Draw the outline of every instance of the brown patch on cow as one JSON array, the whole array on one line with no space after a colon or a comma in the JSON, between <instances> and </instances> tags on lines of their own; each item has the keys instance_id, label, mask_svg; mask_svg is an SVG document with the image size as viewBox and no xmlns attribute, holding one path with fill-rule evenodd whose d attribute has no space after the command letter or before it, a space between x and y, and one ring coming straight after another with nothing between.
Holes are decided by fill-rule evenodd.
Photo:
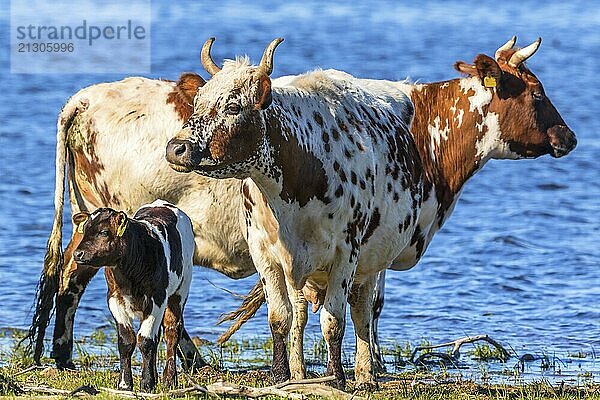
<instances>
[{"instance_id":1,"label":"brown patch on cow","mask_svg":"<svg viewBox=\"0 0 600 400\"><path fill-rule=\"evenodd\" d=\"M475 126L477 114L469 113L469 96L473 96L474 92L470 89L465 95L461 90L458 79L453 81L428 84L421 87L421 90L412 90L411 99L415 107L415 113L411 130L423 164L427 178L435 186L438 205L438 217L442 217L449 208L465 182L476 171L479 160L475 144L484 134L477 131ZM436 151L436 160L432 159L429 149L431 141L431 137L428 130L429 125L434 125L434 121L438 116L441 121L450 121L448 140L441 140ZM461 128L455 124L455 117L450 108L454 106L459 110L464 110ZM459 99L455 106L455 98ZM444 89L441 85L448 85Z\"/></svg>"},{"instance_id":2,"label":"brown patch on cow","mask_svg":"<svg viewBox=\"0 0 600 400\"><path fill-rule=\"evenodd\" d=\"M336 128L332 128L331 132L332 136L335 141L339 141L340 137L339 133Z\"/></svg>"},{"instance_id":3,"label":"brown patch on cow","mask_svg":"<svg viewBox=\"0 0 600 400\"><path fill-rule=\"evenodd\" d=\"M259 111L254 111L246 117L246 121L229 127L222 125L216 127L209 143L208 147L212 158L222 164L229 164L244 161L256 154L258 147L262 141L263 127Z\"/></svg>"},{"instance_id":4,"label":"brown patch on cow","mask_svg":"<svg viewBox=\"0 0 600 400\"><path fill-rule=\"evenodd\" d=\"M468 98L475 94L470 88L465 95L459 85L459 78L450 81L425 84L412 91L410 97L416 109L411 130L423 162L428 180L424 188L424 199L427 199L431 191L431 185L435 185L435 192L439 204L438 220L441 224L448 209L465 183L477 170L481 161L475 145L487 131L479 132L475 124L482 124L482 117L477 111L469 112L470 106ZM480 53L475 59L474 64L468 64L460 61L455 64L455 68L460 72L483 79L486 75L496 77L497 84L490 104L483 107L483 113L493 112L498 114L502 140L509 145L511 151L526 157L534 157L552 152L547 133L548 129L554 126L566 126L562 118L544 94L542 85L535 75L523 64L515 68L507 64L515 49L502 51L497 61ZM438 116L440 121L449 121L449 139L441 141L436 151L436 160L432 160L429 150L431 139L428 128ZM464 112L461 126L457 127L456 116L452 109ZM542 99L534 102L534 95Z\"/></svg>"},{"instance_id":5,"label":"brown patch on cow","mask_svg":"<svg viewBox=\"0 0 600 400\"><path fill-rule=\"evenodd\" d=\"M187 121L193 112L193 102L199 87L202 87L206 82L202 77L194 73L183 73L180 77L173 89L173 91L167 95L167 104L172 104L181 121Z\"/></svg>"},{"instance_id":6,"label":"brown patch on cow","mask_svg":"<svg viewBox=\"0 0 600 400\"><path fill-rule=\"evenodd\" d=\"M101 173L105 168L95 151L98 132L95 127L94 119L84 113L79 113L74 119L67 133L67 143L69 163L72 168L69 168L69 175L75 182L81 195L92 204L97 207L106 206L113 206L118 208L120 204L117 193L112 193L109 189L107 184L99 179Z\"/></svg>"},{"instance_id":7,"label":"brown patch on cow","mask_svg":"<svg viewBox=\"0 0 600 400\"><path fill-rule=\"evenodd\" d=\"M249 188L246 182L245 181L242 185L242 190L244 202L244 206L246 210L248 213L252 213L253 205L254 207L255 203L251 196L249 189Z\"/></svg>"},{"instance_id":8,"label":"brown patch on cow","mask_svg":"<svg viewBox=\"0 0 600 400\"><path fill-rule=\"evenodd\" d=\"M313 114L314 119L320 127L323 127L323 118L319 112L315 111Z\"/></svg>"},{"instance_id":9,"label":"brown patch on cow","mask_svg":"<svg viewBox=\"0 0 600 400\"><path fill-rule=\"evenodd\" d=\"M375 230L379 227L380 223L381 216L378 208L375 208L371 216L371 218L368 225L364 235L362 239L361 244L363 244L367 243L369 239L373 234Z\"/></svg>"},{"instance_id":10,"label":"brown patch on cow","mask_svg":"<svg viewBox=\"0 0 600 400\"><path fill-rule=\"evenodd\" d=\"M424 249L425 241L425 239L421 230L419 226L417 226L413 235L411 239L410 244L411 246L415 246L416 254L416 259L419 259L423 253Z\"/></svg>"},{"instance_id":11,"label":"brown patch on cow","mask_svg":"<svg viewBox=\"0 0 600 400\"><path fill-rule=\"evenodd\" d=\"M266 116L267 124L266 129L267 136L274 149L275 164L282 170L282 190L280 195L283 200L291 203L297 201L302 208L312 199L325 201L328 183L322 161L312 153L307 151L300 146L296 137L291 131L290 127L282 123L282 119L273 114Z\"/></svg>"}]
</instances>

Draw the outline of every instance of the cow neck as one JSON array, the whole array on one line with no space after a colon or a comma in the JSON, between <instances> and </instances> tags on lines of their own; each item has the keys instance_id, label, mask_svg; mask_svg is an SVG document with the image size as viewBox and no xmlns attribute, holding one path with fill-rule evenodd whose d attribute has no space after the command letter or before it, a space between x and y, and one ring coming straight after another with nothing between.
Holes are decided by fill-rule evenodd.
<instances>
[{"instance_id":1,"label":"cow neck","mask_svg":"<svg viewBox=\"0 0 600 400\"><path fill-rule=\"evenodd\" d=\"M141 223L137 221L129 219L127 228L124 232L122 237L123 247L121 258L114 269L114 273L116 281L123 284L129 283L134 288L142 288L153 282L155 269L149 267L157 264L157 260L150 260L156 253L157 245L162 252L162 245L149 234L148 228Z\"/></svg>"},{"instance_id":2,"label":"cow neck","mask_svg":"<svg viewBox=\"0 0 600 400\"><path fill-rule=\"evenodd\" d=\"M282 202L290 204L297 203L301 208L313 199L317 199L325 202L329 201L326 195L328 188L327 179L322 160L317 157L310 149L311 133L309 129L294 128L290 122L292 117L282 108L274 104L263 112L265 123L265 138L266 146L260 167L255 169L255 173L252 177L259 186L271 204L273 199L279 198Z\"/></svg>"},{"instance_id":3,"label":"cow neck","mask_svg":"<svg viewBox=\"0 0 600 400\"><path fill-rule=\"evenodd\" d=\"M483 135L476 127L476 123L482 124L483 116L477 113L477 109L470 113L470 97L475 95L474 89L467 89L466 94L461 86L461 81L474 78L463 78L447 81L415 85L412 89L410 96L415 108L414 120L411 126L411 130L423 162L428 183L434 186L437 199L439 204L438 215L441 223L447 210L451 207L466 181L481 168L486 160L478 156L476 143ZM482 109L484 113L488 112L486 104Z\"/></svg>"}]
</instances>

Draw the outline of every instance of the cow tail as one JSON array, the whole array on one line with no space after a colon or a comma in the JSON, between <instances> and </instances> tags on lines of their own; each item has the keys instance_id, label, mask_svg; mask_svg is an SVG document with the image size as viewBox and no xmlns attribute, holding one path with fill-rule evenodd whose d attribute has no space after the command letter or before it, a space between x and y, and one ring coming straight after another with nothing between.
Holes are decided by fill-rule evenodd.
<instances>
[{"instance_id":1,"label":"cow tail","mask_svg":"<svg viewBox=\"0 0 600 400\"><path fill-rule=\"evenodd\" d=\"M38 365L43 352L43 342L46 329L50 321L50 316L54 306L54 300L58 291L60 272L63 263L62 242L62 226L64 199L66 162L67 158L67 133L79 110L78 106L80 102L70 100L63 108L59 116L57 124L57 137L55 170L54 219L51 233L47 243L43 270L37 288L34 313L27 337L33 347L33 359Z\"/></svg>"},{"instance_id":2,"label":"cow tail","mask_svg":"<svg viewBox=\"0 0 600 400\"><path fill-rule=\"evenodd\" d=\"M221 316L217 323L220 324L226 321L233 321L231 325L217 340L217 344L221 344L227 341L236 331L240 329L242 325L253 317L265 301L265 297L261 280L259 279L255 285L245 298L240 306L235 310Z\"/></svg>"}]
</instances>

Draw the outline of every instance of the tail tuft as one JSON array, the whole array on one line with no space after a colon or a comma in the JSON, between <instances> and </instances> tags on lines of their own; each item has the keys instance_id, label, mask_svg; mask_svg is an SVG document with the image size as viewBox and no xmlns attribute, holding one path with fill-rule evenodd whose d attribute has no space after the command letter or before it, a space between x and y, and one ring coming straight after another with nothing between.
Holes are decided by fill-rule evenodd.
<instances>
[{"instance_id":1,"label":"tail tuft","mask_svg":"<svg viewBox=\"0 0 600 400\"><path fill-rule=\"evenodd\" d=\"M229 340L232 335L241 328L242 325L253 317L265 301L262 283L261 283L260 278L255 285L245 298L240 306L235 310L221 316L217 323L220 324L226 321L234 321L230 327L217 339L217 344L221 344Z\"/></svg>"}]
</instances>

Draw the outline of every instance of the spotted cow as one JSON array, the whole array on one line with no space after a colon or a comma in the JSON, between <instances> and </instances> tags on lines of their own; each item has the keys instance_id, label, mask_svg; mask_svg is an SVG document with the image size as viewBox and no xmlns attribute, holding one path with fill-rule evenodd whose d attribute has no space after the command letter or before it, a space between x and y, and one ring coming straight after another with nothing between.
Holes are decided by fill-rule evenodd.
<instances>
[{"instance_id":1,"label":"spotted cow","mask_svg":"<svg viewBox=\"0 0 600 400\"><path fill-rule=\"evenodd\" d=\"M414 205L422 211L415 216L407 212L404 219L397 223L397 232L412 232L405 247L386 253L385 248L390 239L386 226L392 219L374 207L361 243L361 254L376 254L376 258L360 257L357 274L380 264L381 256L388 257L391 269L404 270L414 266L453 209L466 181L491 158L502 159L534 158L546 154L558 157L568 154L576 145L576 138L544 93L542 85L524 63L539 47L540 40L522 49L514 49L514 37L496 51L495 59L481 54L477 56L473 64L457 62L455 68L468 77L429 84L359 80L339 71L329 70L296 77L284 77L273 81L272 97L278 100L284 95L298 91L299 104L306 105L313 95L339 95L354 83L366 88L376 88L386 85L407 94L415 104L415 115L411 130L423 174L422 196ZM264 137L260 157L249 160L251 175L271 204L276 203L286 211L275 212L276 218L271 220L265 212L254 211L260 203L248 187L245 192L248 224L255 224L259 229L249 229L249 233L261 237L258 254L269 267L267 272L275 275L276 264L291 266L299 250L281 243L279 239L296 234L303 251L315 242L297 236L309 230L303 219L293 233L278 233L281 221L290 223L290 204L300 209L308 204L311 194L325 206L338 194L343 197L347 182L365 190L374 170L366 170L364 175L346 169L352 160L351 146L362 147L361 132L369 123L376 124L382 118L376 109L363 104L356 114L335 115L337 108L330 106L336 123L325 124L322 113L312 113L295 104L279 104L275 100L275 108L262 112ZM204 130L196 139L193 129L207 122L203 114L197 121L192 120L177 140L171 142L171 160L213 176L239 173L239 162L213 158L212 148L227 143L229 134L236 141L236 133L242 132L249 137L255 137L255 126L248 130L224 123ZM384 202L401 203L401 189L407 184L406 169L389 157L382 166L384 178L378 187ZM322 200L314 189L315 177L322 176L317 169L305 169L319 163L307 162L317 153L323 154L321 165L331 163L332 176L339 175L339 183L331 195ZM326 291L309 276L304 283L304 295L318 306L326 302ZM272 139L273 126L283 129L283 135L291 143L298 142L300 157ZM371 278L366 285L357 279L348 297L351 303L364 300L360 295L361 291L370 291L375 283ZM383 305L383 272L379 272L373 309L368 310L378 316ZM208 93L211 117L219 115L221 107L230 107L228 102ZM233 71L252 70L240 60L236 64L227 62L222 71L233 76ZM370 370L357 364L357 381L371 381ZM298 277L284 267L277 279L287 281ZM339 160L331 156L332 148L340 142L344 156ZM285 174L284 158L298 163L291 172ZM303 196L292 197L288 194L295 184L302 188ZM269 309L269 319L275 331L282 325ZM291 336L292 342L302 335L303 326L297 325ZM376 321L371 326L371 347L376 347ZM215 74L221 71L208 59L209 69ZM346 83L343 87L328 85L327 80ZM389 156L402 150L390 144ZM274 353L274 366L284 356ZM362 343L357 337L357 362ZM336 217L336 213L328 213L324 221ZM293 294L295 286L288 284L288 294ZM351 194L350 207L357 205ZM274 183L264 179L273 174ZM247 125L249 114L242 114ZM279 126L272 122L273 118L280 120ZM269 284L263 275L261 284ZM368 241L380 245L370 247ZM237 99L232 92L228 99ZM286 177L299 176L295 181ZM254 290L258 298L262 292ZM357 320L365 320L354 313ZM266 295L272 293L267 286Z\"/></svg>"},{"instance_id":2,"label":"spotted cow","mask_svg":"<svg viewBox=\"0 0 600 400\"><path fill-rule=\"evenodd\" d=\"M341 345L345 328L346 305L349 299L357 338L356 373L358 382L372 381L369 341L369 317L377 272L387 267L413 236L423 200L423 170L417 148L408 128L413 115L412 104L405 94L386 81L362 81L350 76L317 71L300 76L283 86L273 85L270 79L274 49L283 39L274 40L267 48L259 66L253 66L244 58L226 62L221 70L210 58L211 38L204 47L202 62L213 77L199 90L195 100L194 112L182 130L167 146L167 160L180 169L193 170L210 177L251 179L256 185L243 190L246 210L247 238L253 260L263 282L268 309L268 317L273 339L273 373L277 381L290 379L286 342L292 323L292 305L296 300L296 293L307 285L324 294L320 317L322 330L328 349L328 372L335 376L334 385L345 387L345 378L341 363ZM263 196L272 213L263 213Z\"/></svg>"},{"instance_id":3,"label":"spotted cow","mask_svg":"<svg viewBox=\"0 0 600 400\"><path fill-rule=\"evenodd\" d=\"M204 81L198 74L186 73L176 82L135 77L115 82L97 84L83 89L71 97L60 113L57 125L56 168L54 224L49 239L32 323L29 334L34 345L34 358L39 364L43 349L43 343L52 308L56 304L51 356L59 369L76 369L72 356L76 310L88 284L99 269L74 262L73 253L83 236L74 228L65 251L61 252L65 179L68 183L71 214L109 207L132 213L141 206L158 198L166 199L186 212L193 222L196 240L194 263L214 269L234 279L244 278L256 272L245 237L244 203L241 181L234 179L212 179L196 174L185 175L175 172L164 159L164 145L192 113L193 98ZM205 365L185 328L179 347L185 368ZM300 372L295 376L304 377L304 366L301 341L293 346L296 357L293 364ZM301 297L300 311L294 314L298 329L305 324L306 306Z\"/></svg>"},{"instance_id":4,"label":"spotted cow","mask_svg":"<svg viewBox=\"0 0 600 400\"><path fill-rule=\"evenodd\" d=\"M141 390L147 392L153 391L157 381L157 351L160 329L162 325L166 344L166 363L163 375L165 387L175 386L177 380L176 353L183 330L183 311L188 295L192 276L191 272L194 249L194 235L189 217L174 206L160 199L139 209L131 219L126 213L108 208L100 208L91 213L82 212L73 215L73 221L82 237L74 252L74 262L95 268L107 267L104 270L108 288L107 303L116 324L120 359L120 372L119 389L133 390L131 358L137 343L142 355L142 367ZM133 318L139 318L140 326L136 337L132 322Z\"/></svg>"}]
</instances>

